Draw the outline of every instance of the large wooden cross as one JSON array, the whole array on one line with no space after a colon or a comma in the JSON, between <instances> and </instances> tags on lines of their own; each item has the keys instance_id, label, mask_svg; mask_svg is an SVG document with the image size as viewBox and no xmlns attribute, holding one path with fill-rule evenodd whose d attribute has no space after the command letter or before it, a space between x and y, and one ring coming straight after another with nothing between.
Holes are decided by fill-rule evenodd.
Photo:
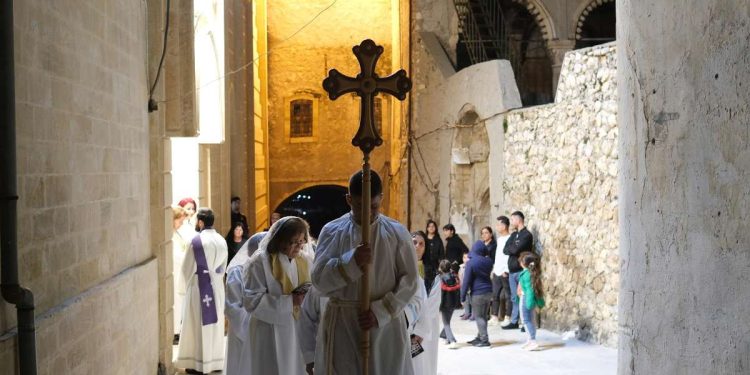
<instances>
[{"instance_id":1,"label":"large wooden cross","mask_svg":"<svg viewBox=\"0 0 750 375\"><path fill-rule=\"evenodd\" d=\"M363 244L369 244L370 240L371 194L371 169L369 161L370 153L374 148L382 144L382 139L374 125L374 98L378 93L383 92L391 95L400 100L404 100L412 85L410 80L403 69L385 78L380 78L375 72L375 67L378 59L384 50L382 46L378 46L372 40L368 39L353 47L353 51L360 65L360 73L354 78L343 75L335 69L330 70L328 77L323 81L323 87L328 93L331 101L346 93L354 93L361 98L360 124L357 132L352 141L353 146L360 148L363 154L362 214L360 222L362 230L361 235ZM367 264L362 267L363 274L360 280L360 312L366 312L370 310L370 295L369 280L370 268ZM369 374L369 356L370 346L369 331L364 330L360 342L360 352L362 360L363 375Z\"/></svg>"}]
</instances>

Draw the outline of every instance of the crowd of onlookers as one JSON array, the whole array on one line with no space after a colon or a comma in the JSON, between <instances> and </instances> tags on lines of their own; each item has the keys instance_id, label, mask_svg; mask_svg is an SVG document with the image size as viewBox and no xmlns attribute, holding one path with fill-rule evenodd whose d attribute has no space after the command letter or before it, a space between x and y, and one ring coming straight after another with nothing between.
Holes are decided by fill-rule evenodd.
<instances>
[{"instance_id":1,"label":"crowd of onlookers","mask_svg":"<svg viewBox=\"0 0 750 375\"><path fill-rule=\"evenodd\" d=\"M452 224L442 226L442 239L438 231L438 224L431 219L426 226L426 249L422 259L424 270L425 287L429 289L435 277L439 277L442 296L440 306L443 329L440 336L452 348L459 348L449 325L455 309L464 308L459 319L475 321L478 329L477 337L468 343L480 347L489 347L488 326L499 325L505 330L519 329L528 333L529 339L523 348L529 350L537 350L536 335L536 310L544 306L540 258L534 250L532 235L526 227L524 213L517 211L508 216L498 216L495 231L489 225L481 228L480 237L470 248L463 241Z\"/></svg>"}]
</instances>

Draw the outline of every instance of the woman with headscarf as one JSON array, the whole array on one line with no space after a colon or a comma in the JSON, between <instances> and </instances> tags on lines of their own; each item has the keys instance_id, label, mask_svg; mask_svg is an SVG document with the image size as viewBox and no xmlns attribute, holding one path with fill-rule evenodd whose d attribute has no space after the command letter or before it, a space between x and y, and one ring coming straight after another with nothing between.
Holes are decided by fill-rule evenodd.
<instances>
[{"instance_id":1,"label":"woman with headscarf","mask_svg":"<svg viewBox=\"0 0 750 375\"><path fill-rule=\"evenodd\" d=\"M248 352L249 368L243 369L243 373L262 374L305 374L306 365L301 352L296 322L300 315L300 307L310 286L310 272L312 268L312 260L308 251L303 251L309 240L309 226L302 218L290 216L285 217L274 223L260 244L259 248L248 261L243 300L243 306L250 315Z\"/></svg>"}]
</instances>

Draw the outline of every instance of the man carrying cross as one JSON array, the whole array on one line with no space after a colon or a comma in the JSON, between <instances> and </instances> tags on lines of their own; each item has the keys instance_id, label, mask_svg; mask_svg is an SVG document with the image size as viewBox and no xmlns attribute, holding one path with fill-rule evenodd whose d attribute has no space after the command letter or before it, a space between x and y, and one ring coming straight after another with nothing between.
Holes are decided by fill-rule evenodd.
<instances>
[{"instance_id":1,"label":"man carrying cross","mask_svg":"<svg viewBox=\"0 0 750 375\"><path fill-rule=\"evenodd\" d=\"M418 276L416 256L411 237L405 227L396 221L378 213L382 197L382 184L378 175L372 171L370 233L369 247L361 244L361 192L363 176L361 171L351 177L346 199L351 208L351 212L327 224L321 231L315 257L312 275L313 284L322 294L330 298L321 323L316 351L315 374L362 374L362 359L358 350L360 337L363 330L370 330L369 374L397 374L406 375L413 374L410 351L410 342L403 310L418 290ZM359 313L360 285L363 273L360 267L367 263L371 263L369 290L371 297L370 311Z\"/></svg>"},{"instance_id":2,"label":"man carrying cross","mask_svg":"<svg viewBox=\"0 0 750 375\"><path fill-rule=\"evenodd\" d=\"M322 84L332 101L346 93L354 93L361 98L360 126L351 143L363 152L363 168L351 177L346 199L351 208L351 212L325 226L321 232L312 274L313 284L325 296L330 298L321 325L315 364L315 374L413 374L410 358L410 347L403 310L417 290L418 279L415 253L409 233L400 223L378 213L382 198L382 183L378 175L371 171L369 160L371 151L383 143L374 123L374 97L382 92L403 100L411 87L411 82L403 69L388 77L381 78L375 72L376 62L385 49L369 39L352 48L362 71L355 77L347 77L333 68Z\"/></svg>"},{"instance_id":3,"label":"man carrying cross","mask_svg":"<svg viewBox=\"0 0 750 375\"><path fill-rule=\"evenodd\" d=\"M224 313L225 295L223 279L227 262L228 252L225 239L213 229L214 217L212 210L202 207L197 213L197 221L196 230L200 232L191 240L178 276L185 281L178 284L185 287L184 294L182 330L175 367L186 368L188 373L209 373L224 368Z\"/></svg>"}]
</instances>

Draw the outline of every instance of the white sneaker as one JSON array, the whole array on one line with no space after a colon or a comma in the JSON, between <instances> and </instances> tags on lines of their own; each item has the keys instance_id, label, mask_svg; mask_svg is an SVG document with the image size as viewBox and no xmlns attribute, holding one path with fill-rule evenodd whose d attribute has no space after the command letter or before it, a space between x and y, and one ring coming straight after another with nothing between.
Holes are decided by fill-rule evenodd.
<instances>
[{"instance_id":1,"label":"white sneaker","mask_svg":"<svg viewBox=\"0 0 750 375\"><path fill-rule=\"evenodd\" d=\"M521 347L521 349L525 349L524 350L531 344L531 340L527 340Z\"/></svg>"},{"instance_id":2,"label":"white sneaker","mask_svg":"<svg viewBox=\"0 0 750 375\"><path fill-rule=\"evenodd\" d=\"M448 345L448 349L457 349L459 348L457 342L453 342Z\"/></svg>"},{"instance_id":3,"label":"white sneaker","mask_svg":"<svg viewBox=\"0 0 750 375\"><path fill-rule=\"evenodd\" d=\"M499 324L500 322L498 318L499 317L494 316L488 321L488 325L491 326L495 326Z\"/></svg>"},{"instance_id":4,"label":"white sneaker","mask_svg":"<svg viewBox=\"0 0 750 375\"><path fill-rule=\"evenodd\" d=\"M501 322L501 326L505 326L509 324L510 324L510 318L509 316L505 316L503 321Z\"/></svg>"},{"instance_id":5,"label":"white sneaker","mask_svg":"<svg viewBox=\"0 0 750 375\"><path fill-rule=\"evenodd\" d=\"M536 351L540 350L540 347L536 341L537 340L530 340L529 344L524 348L525 350L530 351Z\"/></svg>"},{"instance_id":6,"label":"white sneaker","mask_svg":"<svg viewBox=\"0 0 750 375\"><path fill-rule=\"evenodd\" d=\"M449 345L452 343L448 340L446 339L444 340L443 341L445 345Z\"/></svg>"}]
</instances>

